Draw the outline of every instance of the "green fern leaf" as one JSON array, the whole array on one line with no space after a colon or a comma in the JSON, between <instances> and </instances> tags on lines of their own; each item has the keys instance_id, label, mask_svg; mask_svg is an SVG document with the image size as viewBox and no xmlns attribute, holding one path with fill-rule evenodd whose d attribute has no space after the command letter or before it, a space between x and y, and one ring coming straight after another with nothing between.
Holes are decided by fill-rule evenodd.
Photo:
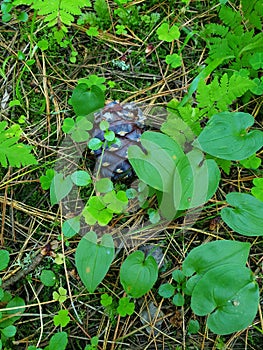
<instances>
[{"instance_id":1,"label":"green fern leaf","mask_svg":"<svg viewBox=\"0 0 263 350\"><path fill-rule=\"evenodd\" d=\"M248 20L250 25L260 30L262 30L262 26L263 20L262 22L263 8L263 2L258 0L242 0L241 2L242 6L242 10L245 18Z\"/></svg>"},{"instance_id":2,"label":"green fern leaf","mask_svg":"<svg viewBox=\"0 0 263 350\"><path fill-rule=\"evenodd\" d=\"M219 82L219 77L215 77L210 84L205 84L205 82L201 81L198 86L196 100L197 98L198 106L202 110L203 114L205 114L209 117L219 112L227 111L232 103L238 98L242 96L249 90L255 88L255 82L248 77L245 70L238 72L236 72L229 78L226 72L221 78Z\"/></svg>"},{"instance_id":3,"label":"green fern leaf","mask_svg":"<svg viewBox=\"0 0 263 350\"><path fill-rule=\"evenodd\" d=\"M32 147L17 142L19 141L21 130L17 128L12 127L6 130L7 122L3 121L4 122L0 122L0 162L3 167L11 166L15 167L28 166L26 165L38 164L35 158L30 152Z\"/></svg>"},{"instance_id":4,"label":"green fern leaf","mask_svg":"<svg viewBox=\"0 0 263 350\"><path fill-rule=\"evenodd\" d=\"M239 27L241 27L240 26L242 19L241 15L240 13L233 10L230 7L226 6L222 6L219 12L219 17L223 22L225 24L232 28Z\"/></svg>"}]
</instances>

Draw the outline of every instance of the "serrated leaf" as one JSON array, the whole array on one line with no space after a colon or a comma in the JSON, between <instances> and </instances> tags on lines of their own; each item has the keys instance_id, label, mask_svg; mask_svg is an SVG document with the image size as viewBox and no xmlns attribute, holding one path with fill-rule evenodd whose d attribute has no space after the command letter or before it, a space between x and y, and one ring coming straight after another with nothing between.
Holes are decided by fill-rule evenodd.
<instances>
[{"instance_id":1,"label":"serrated leaf","mask_svg":"<svg viewBox=\"0 0 263 350\"><path fill-rule=\"evenodd\" d=\"M156 281L158 276L158 266L154 258L149 255L146 259L143 251L135 251L126 258L121 267L120 272L120 280L123 287L126 293L131 297L138 298L145 294L152 288Z\"/></svg>"},{"instance_id":2,"label":"serrated leaf","mask_svg":"<svg viewBox=\"0 0 263 350\"><path fill-rule=\"evenodd\" d=\"M3 167L11 166L18 167L36 164L38 163L33 154L31 154L32 147L23 144L18 142L20 137L20 131L16 132L14 129L10 128L4 131L8 123L4 122L0 122L0 162Z\"/></svg>"},{"instance_id":3,"label":"serrated leaf","mask_svg":"<svg viewBox=\"0 0 263 350\"><path fill-rule=\"evenodd\" d=\"M230 228L239 233L246 236L263 236L263 227L262 223L263 213L263 202L251 195L243 193L233 192L226 195L227 202L233 207L226 207L221 210L221 216L224 221Z\"/></svg>"},{"instance_id":4,"label":"serrated leaf","mask_svg":"<svg viewBox=\"0 0 263 350\"><path fill-rule=\"evenodd\" d=\"M99 284L105 276L114 258L114 243L111 235L107 234L103 235L102 239L100 244L97 243L97 236L94 231L90 231L83 237L79 243L76 251L75 260L77 268L78 273L83 283L89 292L93 293Z\"/></svg>"},{"instance_id":5,"label":"serrated leaf","mask_svg":"<svg viewBox=\"0 0 263 350\"><path fill-rule=\"evenodd\" d=\"M254 119L250 114L241 112L223 112L213 116L193 144L204 151L216 157L231 160L241 160L247 158L253 154L263 146L263 132L258 130L247 132L247 128L251 127L254 123Z\"/></svg>"}]
</instances>

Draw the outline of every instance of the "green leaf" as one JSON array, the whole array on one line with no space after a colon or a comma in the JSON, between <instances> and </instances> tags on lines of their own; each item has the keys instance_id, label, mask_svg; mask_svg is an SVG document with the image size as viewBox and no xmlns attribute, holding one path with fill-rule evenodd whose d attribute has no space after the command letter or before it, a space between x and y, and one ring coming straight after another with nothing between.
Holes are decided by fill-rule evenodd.
<instances>
[{"instance_id":1,"label":"green leaf","mask_svg":"<svg viewBox=\"0 0 263 350\"><path fill-rule=\"evenodd\" d=\"M17 296L16 296L8 302L6 306L6 308L11 310L2 312L1 327L2 328L8 327L9 326L16 322L17 320L21 318L21 317L25 311L25 303L23 299Z\"/></svg>"},{"instance_id":2,"label":"green leaf","mask_svg":"<svg viewBox=\"0 0 263 350\"><path fill-rule=\"evenodd\" d=\"M240 161L240 164L244 167L248 169L254 169L252 170L258 169L261 164L261 159L256 156L256 154L253 154L253 155L245 159Z\"/></svg>"},{"instance_id":3,"label":"green leaf","mask_svg":"<svg viewBox=\"0 0 263 350\"><path fill-rule=\"evenodd\" d=\"M173 184L173 195L174 207L178 210L183 210L196 207L205 203L213 196L218 186L220 179L220 172L215 161L211 159L206 160L202 152L197 149L194 149L179 160L174 173Z\"/></svg>"},{"instance_id":4,"label":"green leaf","mask_svg":"<svg viewBox=\"0 0 263 350\"><path fill-rule=\"evenodd\" d=\"M9 254L10 253L6 250L1 249L0 252L0 271L4 270L8 266L10 258Z\"/></svg>"},{"instance_id":5,"label":"green leaf","mask_svg":"<svg viewBox=\"0 0 263 350\"><path fill-rule=\"evenodd\" d=\"M115 213L122 213L126 208L128 204L128 199L125 192L123 191L119 191L116 193L115 191L111 191L111 192L106 193L103 198L103 200L109 210Z\"/></svg>"},{"instance_id":6,"label":"green leaf","mask_svg":"<svg viewBox=\"0 0 263 350\"><path fill-rule=\"evenodd\" d=\"M185 277L184 273L180 270L176 269L178 270L175 270L172 272L172 276L174 280L175 281L179 284L180 284L185 281Z\"/></svg>"},{"instance_id":7,"label":"green leaf","mask_svg":"<svg viewBox=\"0 0 263 350\"><path fill-rule=\"evenodd\" d=\"M8 338L9 338L13 337L16 333L16 327L12 325L8 326L4 328L1 327L1 331L2 335Z\"/></svg>"},{"instance_id":8,"label":"green leaf","mask_svg":"<svg viewBox=\"0 0 263 350\"><path fill-rule=\"evenodd\" d=\"M82 78L78 80L78 84L84 83L85 84L90 88L94 85L95 85L101 89L103 91L107 90L106 89L105 85L106 79L104 77L100 77L94 74L90 75L89 75L88 79L84 78Z\"/></svg>"},{"instance_id":9,"label":"green leaf","mask_svg":"<svg viewBox=\"0 0 263 350\"><path fill-rule=\"evenodd\" d=\"M190 320L187 331L188 334L197 334L200 328L200 325L198 321L196 320Z\"/></svg>"},{"instance_id":10,"label":"green leaf","mask_svg":"<svg viewBox=\"0 0 263 350\"><path fill-rule=\"evenodd\" d=\"M65 302L67 298L67 290L65 288L61 287L59 287L58 292L54 291L53 294L53 299L60 302L61 303Z\"/></svg>"},{"instance_id":11,"label":"green leaf","mask_svg":"<svg viewBox=\"0 0 263 350\"><path fill-rule=\"evenodd\" d=\"M135 305L133 302L130 302L130 298L128 297L122 297L119 301L119 306L117 307L117 311L120 316L125 317L127 315L132 315L134 313Z\"/></svg>"},{"instance_id":12,"label":"green leaf","mask_svg":"<svg viewBox=\"0 0 263 350\"><path fill-rule=\"evenodd\" d=\"M113 185L112 181L108 178L102 178L95 182L95 188L97 192L104 193L109 192L113 190Z\"/></svg>"},{"instance_id":13,"label":"green leaf","mask_svg":"<svg viewBox=\"0 0 263 350\"><path fill-rule=\"evenodd\" d=\"M257 52L252 55L252 56L249 60L250 63L253 69L257 70L259 69L263 69L263 52Z\"/></svg>"},{"instance_id":14,"label":"green leaf","mask_svg":"<svg viewBox=\"0 0 263 350\"><path fill-rule=\"evenodd\" d=\"M173 296L175 291L175 287L169 283L166 283L161 285L158 291L159 295L164 298L169 298Z\"/></svg>"},{"instance_id":15,"label":"green leaf","mask_svg":"<svg viewBox=\"0 0 263 350\"><path fill-rule=\"evenodd\" d=\"M57 326L65 327L70 321L70 317L68 315L68 310L60 310L57 315L54 316L54 325Z\"/></svg>"},{"instance_id":16,"label":"green leaf","mask_svg":"<svg viewBox=\"0 0 263 350\"><path fill-rule=\"evenodd\" d=\"M92 37L93 36L98 36L99 34L98 27L94 27L90 26L88 30L86 30L86 34Z\"/></svg>"},{"instance_id":17,"label":"green leaf","mask_svg":"<svg viewBox=\"0 0 263 350\"><path fill-rule=\"evenodd\" d=\"M85 84L78 84L73 91L72 98L71 96L71 101L74 111L75 112L77 116L83 116L88 115L93 112L103 107L105 101L103 92L98 86L94 85L90 88Z\"/></svg>"},{"instance_id":18,"label":"green leaf","mask_svg":"<svg viewBox=\"0 0 263 350\"><path fill-rule=\"evenodd\" d=\"M101 299L100 302L102 306L106 307L112 304L113 300L111 296L110 296L106 293L105 293L101 295Z\"/></svg>"},{"instance_id":19,"label":"green leaf","mask_svg":"<svg viewBox=\"0 0 263 350\"><path fill-rule=\"evenodd\" d=\"M170 192L172 187L172 175L174 171L176 163L180 159L184 157L183 149L173 140L169 137L160 133L148 131L141 136L141 142L146 152L144 152L139 146L130 146L128 150L128 158L139 179L146 183L152 187L163 192Z\"/></svg>"},{"instance_id":20,"label":"green leaf","mask_svg":"<svg viewBox=\"0 0 263 350\"><path fill-rule=\"evenodd\" d=\"M43 39L39 41L38 40L37 44L39 48L43 51L47 50L49 45L49 44L48 40L44 39Z\"/></svg>"},{"instance_id":21,"label":"green leaf","mask_svg":"<svg viewBox=\"0 0 263 350\"><path fill-rule=\"evenodd\" d=\"M253 196L262 201L263 201L263 178L257 178L253 179L253 184L256 186L251 188L251 192Z\"/></svg>"},{"instance_id":22,"label":"green leaf","mask_svg":"<svg viewBox=\"0 0 263 350\"><path fill-rule=\"evenodd\" d=\"M21 132L17 131L16 133L14 127L12 130L12 127L6 130L7 122L3 121L0 124L0 162L3 167L7 167L8 165L14 167L18 167L36 164L38 163L34 156L30 153L32 149L32 147L17 142L19 141Z\"/></svg>"},{"instance_id":23,"label":"green leaf","mask_svg":"<svg viewBox=\"0 0 263 350\"><path fill-rule=\"evenodd\" d=\"M67 176L65 179L63 174L61 173L56 173L52 180L50 188L50 195L51 205L57 204L60 201L68 195L71 190L73 186L73 184L70 176Z\"/></svg>"},{"instance_id":24,"label":"green leaf","mask_svg":"<svg viewBox=\"0 0 263 350\"><path fill-rule=\"evenodd\" d=\"M179 307L184 305L185 300L182 294L178 293L174 295L172 301L174 305L179 306Z\"/></svg>"},{"instance_id":25,"label":"green leaf","mask_svg":"<svg viewBox=\"0 0 263 350\"><path fill-rule=\"evenodd\" d=\"M53 179L55 175L55 171L52 169L48 169L46 172L46 174L41 176L40 179L41 186L43 190L48 190L50 187L52 182L52 178Z\"/></svg>"},{"instance_id":26,"label":"green leaf","mask_svg":"<svg viewBox=\"0 0 263 350\"><path fill-rule=\"evenodd\" d=\"M51 337L48 348L47 350L65 350L67 346L68 340L67 333L65 332L59 332L57 333Z\"/></svg>"},{"instance_id":27,"label":"green leaf","mask_svg":"<svg viewBox=\"0 0 263 350\"><path fill-rule=\"evenodd\" d=\"M263 213L263 202L251 195L242 193L237 193L234 192L227 194L226 199L229 205L231 205L233 208L226 207L221 210L221 216L224 221L230 228L239 233L246 236L263 236L263 227L262 223Z\"/></svg>"},{"instance_id":28,"label":"green leaf","mask_svg":"<svg viewBox=\"0 0 263 350\"><path fill-rule=\"evenodd\" d=\"M170 64L172 68L176 68L181 66L182 64L182 60L180 56L181 55L175 54L171 54L173 55L167 55L165 60L167 64Z\"/></svg>"},{"instance_id":29,"label":"green leaf","mask_svg":"<svg viewBox=\"0 0 263 350\"><path fill-rule=\"evenodd\" d=\"M62 129L64 133L68 133L72 131L75 125L75 123L73 118L65 118L62 126Z\"/></svg>"},{"instance_id":30,"label":"green leaf","mask_svg":"<svg viewBox=\"0 0 263 350\"><path fill-rule=\"evenodd\" d=\"M145 294L152 288L156 281L158 276L158 266L154 258L149 255L145 260L145 254L141 251L135 251L126 258L121 267L120 272L120 280L123 287L126 293L131 297L138 298Z\"/></svg>"},{"instance_id":31,"label":"green leaf","mask_svg":"<svg viewBox=\"0 0 263 350\"><path fill-rule=\"evenodd\" d=\"M86 287L89 292L93 293L98 285L102 281L106 274L114 258L114 243L111 235L107 234L103 235L102 239L100 244L97 243L97 236L95 232L91 231L81 239L79 243L76 251L75 260L78 272L83 283Z\"/></svg>"},{"instance_id":32,"label":"green leaf","mask_svg":"<svg viewBox=\"0 0 263 350\"><path fill-rule=\"evenodd\" d=\"M224 241L216 241L207 243L199 246L193 249L188 255L184 261L182 266L182 270L185 276L191 276L195 272L199 275L203 274L210 269L216 266L223 264L236 264L245 265L249 254L250 244L236 241L222 240Z\"/></svg>"},{"instance_id":33,"label":"green leaf","mask_svg":"<svg viewBox=\"0 0 263 350\"><path fill-rule=\"evenodd\" d=\"M88 172L84 171L76 171L72 174L71 175L71 179L75 185L80 186L86 186L92 182L91 178Z\"/></svg>"},{"instance_id":34,"label":"green leaf","mask_svg":"<svg viewBox=\"0 0 263 350\"><path fill-rule=\"evenodd\" d=\"M171 42L175 40L175 39L179 39L180 35L180 33L179 28L175 25L169 28L169 24L167 23L162 23L162 25L158 28L156 32L160 41L161 40L168 42Z\"/></svg>"},{"instance_id":35,"label":"green leaf","mask_svg":"<svg viewBox=\"0 0 263 350\"><path fill-rule=\"evenodd\" d=\"M254 279L253 275L249 269L235 264L225 264L211 269L201 278L194 288L191 301L191 306L194 313L200 316L208 315L207 324L209 329L216 334L228 334L242 330L249 326L253 321L257 312L259 300L259 289Z\"/></svg>"},{"instance_id":36,"label":"green leaf","mask_svg":"<svg viewBox=\"0 0 263 350\"><path fill-rule=\"evenodd\" d=\"M56 282L56 277L53 271L49 270L42 270L40 277L41 282L46 286L54 286Z\"/></svg>"},{"instance_id":37,"label":"green leaf","mask_svg":"<svg viewBox=\"0 0 263 350\"><path fill-rule=\"evenodd\" d=\"M241 112L223 112L213 116L210 120L197 139L193 144L204 151L216 157L231 160L241 160L247 158L252 155L263 146L263 131L255 130L248 132L245 130L254 124L254 119L250 114Z\"/></svg>"},{"instance_id":38,"label":"green leaf","mask_svg":"<svg viewBox=\"0 0 263 350\"><path fill-rule=\"evenodd\" d=\"M70 238L74 236L74 235L80 231L80 217L78 216L71 218L65 221L64 222L62 226L62 231L64 235L66 238Z\"/></svg>"},{"instance_id":39,"label":"green leaf","mask_svg":"<svg viewBox=\"0 0 263 350\"><path fill-rule=\"evenodd\" d=\"M99 139L97 138L94 138L90 139L90 140L88 144L89 149L90 149L94 151L99 149L103 146L103 142Z\"/></svg>"}]
</instances>

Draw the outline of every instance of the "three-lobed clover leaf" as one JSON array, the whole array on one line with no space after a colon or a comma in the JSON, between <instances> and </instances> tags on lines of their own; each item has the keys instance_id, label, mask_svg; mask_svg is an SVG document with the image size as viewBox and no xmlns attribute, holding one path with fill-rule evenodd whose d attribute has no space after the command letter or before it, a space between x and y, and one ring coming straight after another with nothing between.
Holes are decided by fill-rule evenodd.
<instances>
[{"instance_id":1,"label":"three-lobed clover leaf","mask_svg":"<svg viewBox=\"0 0 263 350\"><path fill-rule=\"evenodd\" d=\"M157 30L157 32L159 40L162 40L167 42L171 42L176 39L179 39L180 35L180 31L178 27L175 25L174 25L169 28L169 24L165 22L166 23L162 23L162 24Z\"/></svg>"}]
</instances>

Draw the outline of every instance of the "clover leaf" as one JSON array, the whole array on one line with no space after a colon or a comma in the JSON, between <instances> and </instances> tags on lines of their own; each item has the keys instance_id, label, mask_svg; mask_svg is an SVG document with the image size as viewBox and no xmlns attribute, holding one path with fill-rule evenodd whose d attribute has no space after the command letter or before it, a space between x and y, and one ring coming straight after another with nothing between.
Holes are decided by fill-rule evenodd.
<instances>
[{"instance_id":1,"label":"clover leaf","mask_svg":"<svg viewBox=\"0 0 263 350\"><path fill-rule=\"evenodd\" d=\"M180 35L180 33L179 28L175 25L169 28L169 24L165 22L166 23L162 23L162 24L157 30L157 32L159 40L162 40L167 42L171 42L176 39L179 39Z\"/></svg>"}]
</instances>

